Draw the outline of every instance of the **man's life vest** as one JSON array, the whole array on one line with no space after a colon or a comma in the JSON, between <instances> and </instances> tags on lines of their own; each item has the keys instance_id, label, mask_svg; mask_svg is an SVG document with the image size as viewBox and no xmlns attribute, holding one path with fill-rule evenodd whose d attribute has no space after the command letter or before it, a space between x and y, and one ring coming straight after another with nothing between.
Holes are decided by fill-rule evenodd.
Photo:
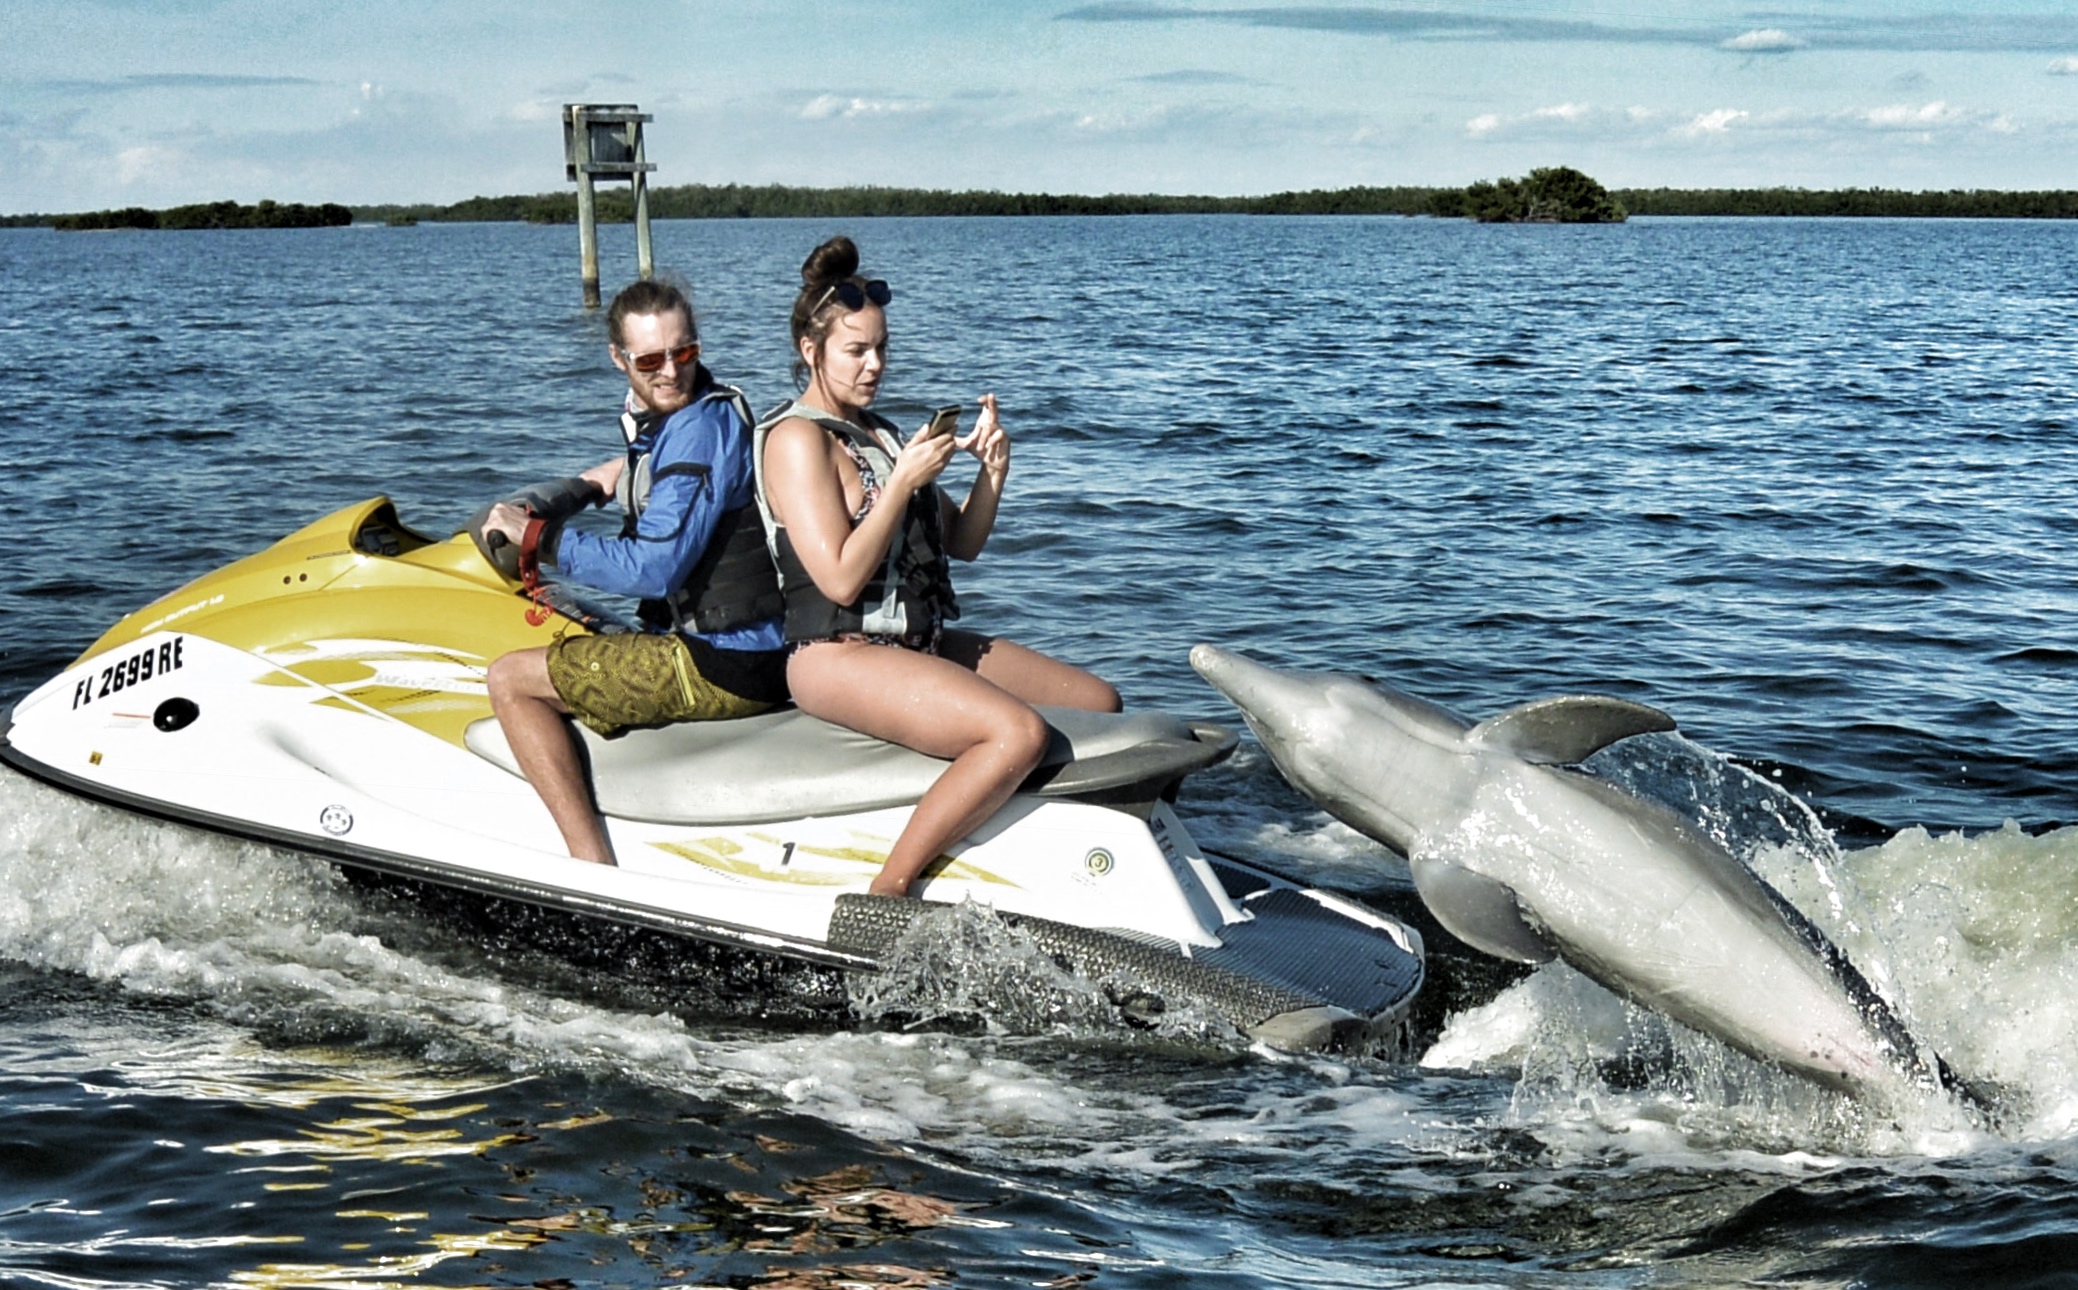
<instances>
[{"instance_id":1,"label":"man's life vest","mask_svg":"<svg viewBox=\"0 0 2078 1290\"><path fill-rule=\"evenodd\" d=\"M785 609L757 504L747 503L720 515L702 556L679 588L663 598L642 600L638 612L646 625L710 634L750 626L777 616ZM654 415L623 412L621 425L628 444L628 460L616 487L615 499L623 511L622 537L634 537L655 481L674 475L697 475L711 486L711 467L705 462L675 462L658 469L652 465ZM699 400L727 400L746 426L755 422L742 391L709 379L702 385Z\"/></svg>"}]
</instances>

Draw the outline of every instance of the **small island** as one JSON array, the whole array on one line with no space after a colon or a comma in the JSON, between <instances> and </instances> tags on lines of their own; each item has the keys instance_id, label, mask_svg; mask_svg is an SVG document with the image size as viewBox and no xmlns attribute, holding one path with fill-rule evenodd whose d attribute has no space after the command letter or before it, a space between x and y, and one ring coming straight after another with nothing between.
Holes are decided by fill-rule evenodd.
<instances>
[{"instance_id":1,"label":"small island","mask_svg":"<svg viewBox=\"0 0 2078 1290\"><path fill-rule=\"evenodd\" d=\"M1599 182L1571 166L1537 168L1524 178L1475 183L1461 191L1454 210L1446 198L1439 196L1434 209L1438 215L1456 214L1485 223L1619 223L1627 220L1627 210Z\"/></svg>"}]
</instances>

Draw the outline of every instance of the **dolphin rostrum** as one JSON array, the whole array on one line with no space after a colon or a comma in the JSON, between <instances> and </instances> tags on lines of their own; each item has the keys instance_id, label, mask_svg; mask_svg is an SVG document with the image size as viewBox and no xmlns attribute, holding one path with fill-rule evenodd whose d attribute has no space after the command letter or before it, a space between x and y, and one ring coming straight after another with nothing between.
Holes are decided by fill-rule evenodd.
<instances>
[{"instance_id":1,"label":"dolphin rostrum","mask_svg":"<svg viewBox=\"0 0 2078 1290\"><path fill-rule=\"evenodd\" d=\"M1418 893L1445 929L1484 953L1528 964L1560 958L1606 988L1753 1056L1833 1088L1858 1094L1903 1074L1930 1083L1934 1073L1900 1020L1833 943L1759 876L1676 811L1570 767L1623 737L1675 728L1665 712L1610 697L1561 697L1523 704L1470 728L1438 706L1352 675L1276 670L1203 643L1191 652L1193 668L1235 704L1287 779L1336 818L1407 856Z\"/></svg>"}]
</instances>

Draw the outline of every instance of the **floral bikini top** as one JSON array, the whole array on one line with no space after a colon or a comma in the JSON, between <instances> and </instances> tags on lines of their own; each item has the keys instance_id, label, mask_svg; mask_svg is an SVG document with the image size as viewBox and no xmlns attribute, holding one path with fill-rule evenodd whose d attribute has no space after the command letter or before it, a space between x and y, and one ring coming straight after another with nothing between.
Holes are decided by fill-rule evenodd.
<instances>
[{"instance_id":1,"label":"floral bikini top","mask_svg":"<svg viewBox=\"0 0 2078 1290\"><path fill-rule=\"evenodd\" d=\"M880 498L882 490L876 472L866 455L848 437L832 435L849 456L858 470L862 487L862 498L859 508L850 518L854 528L870 513Z\"/></svg>"}]
</instances>

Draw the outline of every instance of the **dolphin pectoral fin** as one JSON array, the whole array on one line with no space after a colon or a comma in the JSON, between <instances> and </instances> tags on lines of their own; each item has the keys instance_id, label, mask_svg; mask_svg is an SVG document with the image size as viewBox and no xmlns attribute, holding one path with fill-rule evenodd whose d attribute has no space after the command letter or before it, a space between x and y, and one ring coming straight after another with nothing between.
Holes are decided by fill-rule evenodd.
<instances>
[{"instance_id":1,"label":"dolphin pectoral fin","mask_svg":"<svg viewBox=\"0 0 2078 1290\"><path fill-rule=\"evenodd\" d=\"M1475 726L1465 737L1469 743L1509 753L1536 764L1569 765L1579 763L1608 745L1639 734L1674 730L1677 724L1671 716L1648 705L1606 696L1561 696L1518 705Z\"/></svg>"},{"instance_id":2,"label":"dolphin pectoral fin","mask_svg":"<svg viewBox=\"0 0 2078 1290\"><path fill-rule=\"evenodd\" d=\"M1557 951L1524 917L1522 906L1511 887L1449 862L1423 857L1410 866L1419 896L1444 928L1472 947L1493 956L1515 962L1541 964L1557 958Z\"/></svg>"}]
</instances>

